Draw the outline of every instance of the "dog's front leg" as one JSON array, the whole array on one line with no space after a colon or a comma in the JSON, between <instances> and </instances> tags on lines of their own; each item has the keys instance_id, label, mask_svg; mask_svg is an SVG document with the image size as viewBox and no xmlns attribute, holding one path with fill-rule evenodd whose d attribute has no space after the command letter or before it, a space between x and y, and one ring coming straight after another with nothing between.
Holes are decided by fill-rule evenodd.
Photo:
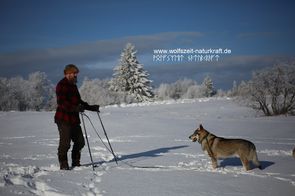
<instances>
[{"instance_id":1,"label":"dog's front leg","mask_svg":"<svg viewBox=\"0 0 295 196\"><path fill-rule=\"evenodd\" d=\"M216 169L218 167L217 158L214 154L210 148L208 151L207 149L207 152L209 156L211 159L213 169Z\"/></svg>"},{"instance_id":2,"label":"dog's front leg","mask_svg":"<svg viewBox=\"0 0 295 196\"><path fill-rule=\"evenodd\" d=\"M216 169L218 167L217 158L213 157L215 156L210 156L211 158L212 165L213 169Z\"/></svg>"}]
</instances>

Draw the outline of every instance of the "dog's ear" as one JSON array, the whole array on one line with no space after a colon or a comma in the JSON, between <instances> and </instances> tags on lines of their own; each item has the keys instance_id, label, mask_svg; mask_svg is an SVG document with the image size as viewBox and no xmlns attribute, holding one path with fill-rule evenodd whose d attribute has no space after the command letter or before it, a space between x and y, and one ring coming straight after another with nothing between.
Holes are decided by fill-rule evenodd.
<instances>
[{"instance_id":1,"label":"dog's ear","mask_svg":"<svg viewBox=\"0 0 295 196\"><path fill-rule=\"evenodd\" d=\"M200 130L204 129L203 128L202 124L200 124Z\"/></svg>"}]
</instances>

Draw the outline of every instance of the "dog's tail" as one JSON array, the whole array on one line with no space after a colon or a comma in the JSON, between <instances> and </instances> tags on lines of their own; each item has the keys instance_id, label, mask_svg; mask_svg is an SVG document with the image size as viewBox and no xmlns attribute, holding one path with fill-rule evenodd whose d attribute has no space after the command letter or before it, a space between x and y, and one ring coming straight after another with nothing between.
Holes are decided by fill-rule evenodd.
<instances>
[{"instance_id":1,"label":"dog's tail","mask_svg":"<svg viewBox=\"0 0 295 196\"><path fill-rule=\"evenodd\" d=\"M251 149L250 156L252 161L255 166L257 166L261 171L262 167L258 159L258 158L255 145L253 143L252 151Z\"/></svg>"}]
</instances>

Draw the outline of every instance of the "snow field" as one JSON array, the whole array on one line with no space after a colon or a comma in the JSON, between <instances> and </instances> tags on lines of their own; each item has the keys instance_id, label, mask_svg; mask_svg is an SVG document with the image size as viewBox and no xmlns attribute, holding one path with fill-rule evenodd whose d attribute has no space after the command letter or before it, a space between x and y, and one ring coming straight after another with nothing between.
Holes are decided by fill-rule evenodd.
<instances>
[{"instance_id":1,"label":"snow field","mask_svg":"<svg viewBox=\"0 0 295 196\"><path fill-rule=\"evenodd\" d=\"M94 172L92 170L87 145L83 149L81 161L85 166L68 171L60 171L57 160L58 132L53 120L54 112L12 112L0 113L1 134L0 143L0 195L124 195L133 196L138 195L263 195L293 195L295 188L295 159L290 155L295 144L294 117L262 117L251 109L239 106L230 99L210 99L188 100L126 105L105 107L101 109L101 116L115 153L119 156L119 165L115 163L112 156L94 133L90 124L86 121L90 144L94 161L97 165ZM200 144L189 141L188 137L195 129L199 123L203 123L204 128L219 136L235 138L242 138L250 140L256 145L258 156L264 170L256 168L247 172L243 170L240 160L234 157L219 161L220 168L212 169L210 158L201 149ZM88 112L90 117L101 136L103 136L101 128L96 114Z\"/></svg>"}]
</instances>

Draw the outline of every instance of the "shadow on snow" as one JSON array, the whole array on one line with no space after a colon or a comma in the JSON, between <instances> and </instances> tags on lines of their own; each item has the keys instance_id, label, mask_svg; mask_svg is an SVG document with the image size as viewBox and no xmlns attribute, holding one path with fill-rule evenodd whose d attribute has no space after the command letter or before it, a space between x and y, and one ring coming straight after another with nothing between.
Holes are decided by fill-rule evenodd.
<instances>
[{"instance_id":1,"label":"shadow on snow","mask_svg":"<svg viewBox=\"0 0 295 196\"><path fill-rule=\"evenodd\" d=\"M187 145L184 145L180 146L176 146L170 147L160 148L153 150L142 152L128 155L124 155L118 159L120 160L118 161L122 160L133 159L143 157L155 157L164 156L161 154L166 153L167 153L172 150L176 150L176 149L188 147Z\"/></svg>"},{"instance_id":2,"label":"shadow on snow","mask_svg":"<svg viewBox=\"0 0 295 196\"><path fill-rule=\"evenodd\" d=\"M231 157L231 158L222 159L220 163L220 167L233 166L242 166L242 164L239 158L235 157ZM262 169L263 170L270 166L274 164L274 162L266 161L260 161L260 162ZM251 168L255 168L256 166L251 163Z\"/></svg>"},{"instance_id":3,"label":"shadow on snow","mask_svg":"<svg viewBox=\"0 0 295 196\"><path fill-rule=\"evenodd\" d=\"M169 151L178 149L188 147L187 145L180 145L182 146L178 146L168 147L160 148L143 152L136 153L127 155L123 155L119 158L118 156L117 158L118 162L125 160L132 159L134 159L142 157L148 158L147 157L153 158L154 157L165 156L162 154L168 153ZM94 165L100 165L106 162L104 161L100 161L98 162L94 162ZM83 164L83 166L89 166L93 164L91 163L87 163L89 164ZM106 161L109 162L115 162L115 160L113 159L110 161Z\"/></svg>"}]
</instances>

